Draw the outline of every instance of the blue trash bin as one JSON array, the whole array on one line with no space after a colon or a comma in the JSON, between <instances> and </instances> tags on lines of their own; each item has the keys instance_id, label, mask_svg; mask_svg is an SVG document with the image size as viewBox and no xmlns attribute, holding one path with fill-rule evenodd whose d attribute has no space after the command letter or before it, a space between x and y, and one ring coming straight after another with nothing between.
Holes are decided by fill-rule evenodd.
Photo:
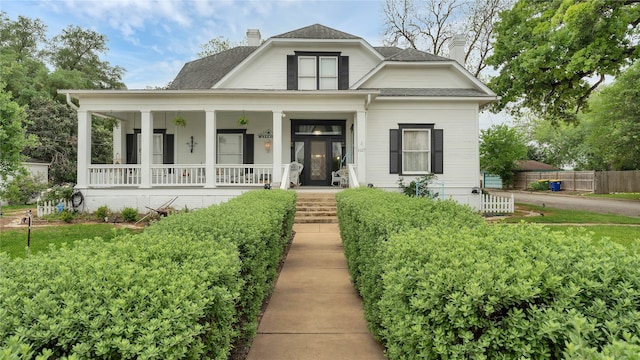
<instances>
[{"instance_id":1,"label":"blue trash bin","mask_svg":"<svg viewBox=\"0 0 640 360\"><path fill-rule=\"evenodd\" d=\"M551 181L550 183L551 189L553 192L557 192L560 191L561 185L561 181Z\"/></svg>"}]
</instances>

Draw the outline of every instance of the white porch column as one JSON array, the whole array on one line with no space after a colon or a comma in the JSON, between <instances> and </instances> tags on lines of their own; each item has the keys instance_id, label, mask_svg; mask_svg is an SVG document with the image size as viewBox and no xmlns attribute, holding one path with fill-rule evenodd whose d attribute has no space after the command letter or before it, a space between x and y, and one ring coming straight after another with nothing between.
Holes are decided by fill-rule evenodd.
<instances>
[{"instance_id":1,"label":"white porch column","mask_svg":"<svg viewBox=\"0 0 640 360\"><path fill-rule=\"evenodd\" d=\"M140 160L141 168L141 183L140 187L145 188L151 187L151 167L153 160L153 117L151 111L141 111L141 162Z\"/></svg>"},{"instance_id":2,"label":"white porch column","mask_svg":"<svg viewBox=\"0 0 640 360\"><path fill-rule=\"evenodd\" d=\"M279 111L273 111L273 133L272 152L273 160L272 167L273 177L272 181L274 186L279 186L282 181L282 159L283 143L282 124L283 114L281 110Z\"/></svg>"},{"instance_id":3,"label":"white porch column","mask_svg":"<svg viewBox=\"0 0 640 360\"><path fill-rule=\"evenodd\" d=\"M216 129L216 120L215 111L206 111L205 118L205 148L206 152L205 157L205 169L206 177L205 188L215 188L216 175L214 170L216 157L216 144L217 140Z\"/></svg>"},{"instance_id":4,"label":"white porch column","mask_svg":"<svg viewBox=\"0 0 640 360\"><path fill-rule=\"evenodd\" d=\"M123 146L126 142L123 137L124 136L123 125L122 121L118 120L116 125L113 129L113 159L112 164L121 164L127 161L124 157L127 154L125 154Z\"/></svg>"},{"instance_id":5,"label":"white porch column","mask_svg":"<svg viewBox=\"0 0 640 360\"><path fill-rule=\"evenodd\" d=\"M355 158L357 167L357 174L358 182L363 185L366 185L366 111L357 111L356 114L356 143L356 149L357 153Z\"/></svg>"},{"instance_id":6,"label":"white porch column","mask_svg":"<svg viewBox=\"0 0 640 360\"><path fill-rule=\"evenodd\" d=\"M89 184L89 173L88 168L91 163L91 113L80 109L77 113L78 117L78 129L77 152L77 188L87 188Z\"/></svg>"}]
</instances>

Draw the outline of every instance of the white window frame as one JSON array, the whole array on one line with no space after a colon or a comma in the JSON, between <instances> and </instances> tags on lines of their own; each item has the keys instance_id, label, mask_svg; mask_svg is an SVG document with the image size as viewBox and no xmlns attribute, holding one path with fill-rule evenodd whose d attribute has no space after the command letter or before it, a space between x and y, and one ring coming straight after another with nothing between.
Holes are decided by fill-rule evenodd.
<instances>
[{"instance_id":1,"label":"white window frame","mask_svg":"<svg viewBox=\"0 0 640 360\"><path fill-rule=\"evenodd\" d=\"M318 66L320 79L318 85L320 90L338 90L338 58L335 56L320 56L318 60ZM326 75L323 70L322 64L323 60L333 60L334 65L332 70L333 70L334 75ZM333 79L331 86L327 87L323 86L323 80L330 80Z\"/></svg>"},{"instance_id":2,"label":"white window frame","mask_svg":"<svg viewBox=\"0 0 640 360\"><path fill-rule=\"evenodd\" d=\"M298 56L298 90L317 90L317 56ZM302 65L303 62L306 62L306 60L312 60L313 68L311 73L307 74L302 71L304 68ZM304 86L310 79L313 85L314 86Z\"/></svg>"},{"instance_id":3,"label":"white window frame","mask_svg":"<svg viewBox=\"0 0 640 360\"><path fill-rule=\"evenodd\" d=\"M338 56L305 55L307 56L298 56L298 90L337 90L339 82ZM323 60L333 60L335 65L332 69L334 74L329 75L325 74L322 69L322 64ZM302 71L303 69L302 62L306 60L310 60L313 59L313 69L312 73L306 73ZM329 86L324 85L323 80L333 80ZM303 86L312 79L313 86Z\"/></svg>"},{"instance_id":4,"label":"white window frame","mask_svg":"<svg viewBox=\"0 0 640 360\"><path fill-rule=\"evenodd\" d=\"M408 175L425 175L431 173L432 164L431 163L431 148L432 144L431 133L431 129L427 128L403 128L402 131L402 140L401 159L402 173ZM407 143L405 140L405 134L408 132L422 132L426 133L427 145L425 150L406 149L405 147ZM407 169L405 161L405 155L410 153L425 153L427 161L427 167L426 171L422 170L415 170Z\"/></svg>"},{"instance_id":5,"label":"white window frame","mask_svg":"<svg viewBox=\"0 0 640 360\"><path fill-rule=\"evenodd\" d=\"M216 153L217 157L216 162L218 164L230 164L237 165L243 163L244 156L243 152L244 146L244 134L240 133L217 133L217 149ZM239 152L232 152L224 151L221 147L226 141L228 137L239 137ZM222 156L229 155L233 155L238 156L239 162L235 162L231 163L227 162L221 162L220 158L222 154Z\"/></svg>"},{"instance_id":6,"label":"white window frame","mask_svg":"<svg viewBox=\"0 0 640 360\"><path fill-rule=\"evenodd\" d=\"M163 134L161 133L153 133L152 154L152 164L163 164L164 160L164 152L163 145L164 147ZM138 153L137 160L137 164L141 164L142 152L142 146L141 133L137 133L137 149Z\"/></svg>"}]
</instances>

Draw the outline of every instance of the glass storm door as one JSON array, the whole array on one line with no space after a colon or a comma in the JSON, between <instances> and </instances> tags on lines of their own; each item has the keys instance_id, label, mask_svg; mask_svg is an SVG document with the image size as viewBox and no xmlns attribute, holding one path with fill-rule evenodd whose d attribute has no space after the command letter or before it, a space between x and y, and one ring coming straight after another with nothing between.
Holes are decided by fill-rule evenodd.
<instances>
[{"instance_id":1,"label":"glass storm door","mask_svg":"<svg viewBox=\"0 0 640 360\"><path fill-rule=\"evenodd\" d=\"M327 139L315 139L309 141L309 154L308 165L309 163L308 182L309 185L327 185L329 178L328 179L327 162L328 158L327 153Z\"/></svg>"}]
</instances>

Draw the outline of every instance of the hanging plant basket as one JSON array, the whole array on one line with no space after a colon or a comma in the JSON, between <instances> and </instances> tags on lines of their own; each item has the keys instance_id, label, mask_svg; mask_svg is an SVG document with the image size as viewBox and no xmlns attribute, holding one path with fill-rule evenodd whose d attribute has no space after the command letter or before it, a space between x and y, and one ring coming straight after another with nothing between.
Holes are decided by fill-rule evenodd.
<instances>
[{"instance_id":1,"label":"hanging plant basket","mask_svg":"<svg viewBox=\"0 0 640 360\"><path fill-rule=\"evenodd\" d=\"M239 118L237 119L237 123L239 127L248 125L249 121L249 120L244 114Z\"/></svg>"},{"instance_id":2,"label":"hanging plant basket","mask_svg":"<svg viewBox=\"0 0 640 360\"><path fill-rule=\"evenodd\" d=\"M172 121L176 126L185 127L186 125L186 120L185 118L180 116L176 116Z\"/></svg>"}]
</instances>

